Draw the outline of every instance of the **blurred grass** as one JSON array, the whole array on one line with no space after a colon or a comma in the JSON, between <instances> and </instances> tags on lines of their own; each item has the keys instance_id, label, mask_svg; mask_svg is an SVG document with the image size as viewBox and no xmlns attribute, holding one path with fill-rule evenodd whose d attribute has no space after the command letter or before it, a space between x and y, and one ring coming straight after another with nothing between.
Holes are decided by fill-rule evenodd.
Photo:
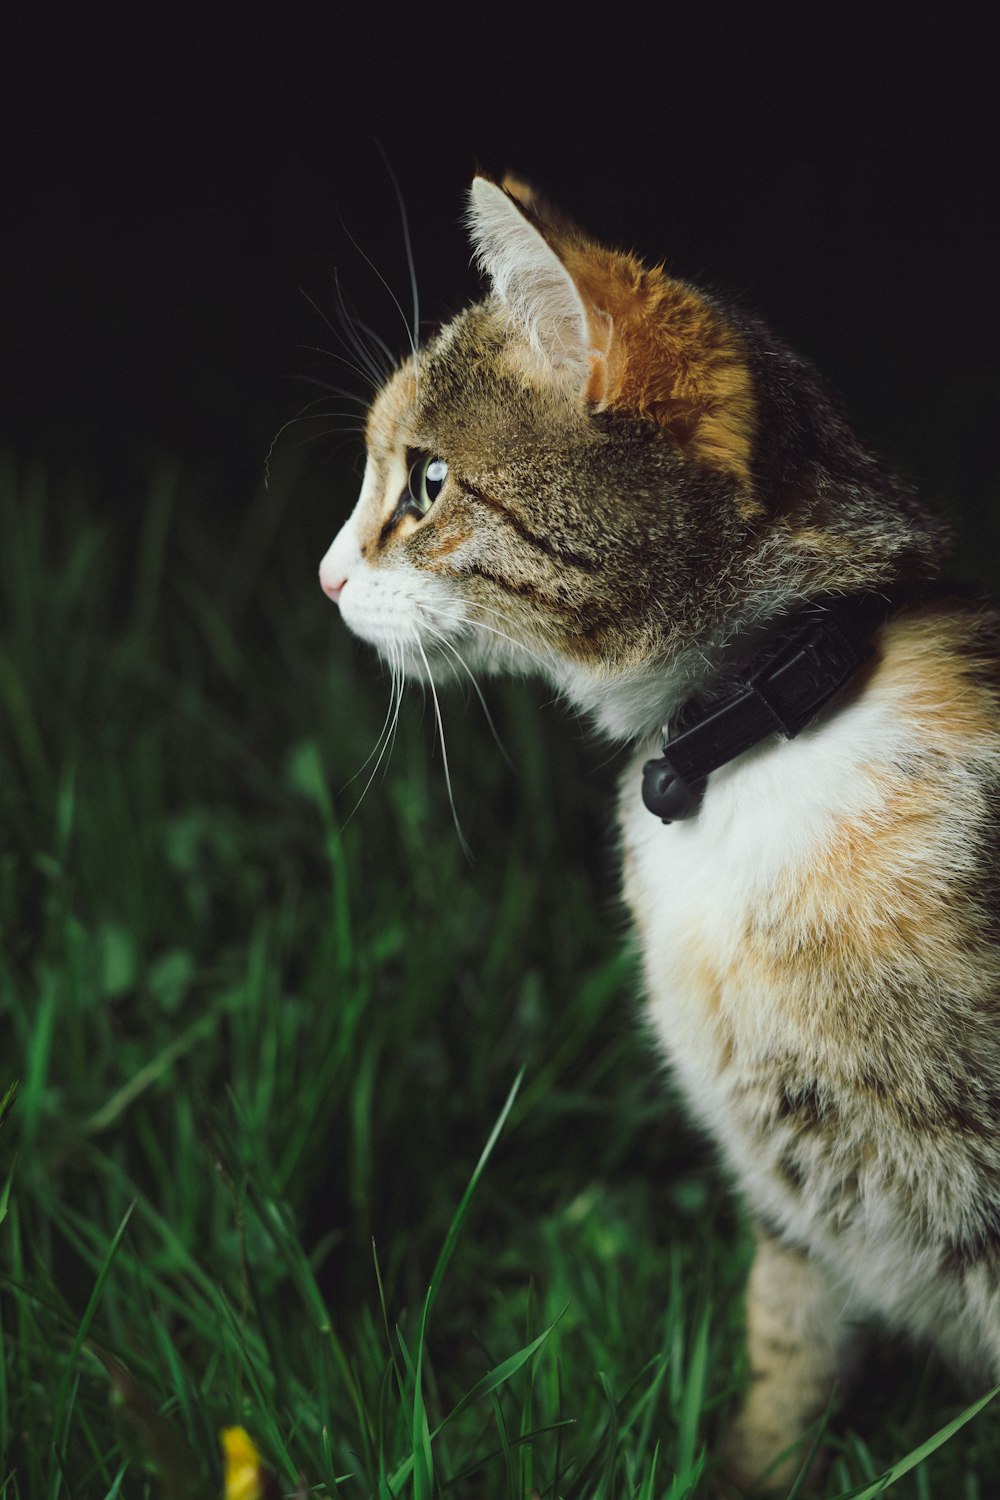
<instances>
[{"instance_id":1,"label":"blurred grass","mask_svg":"<svg viewBox=\"0 0 1000 1500\"><path fill-rule=\"evenodd\" d=\"M688 1128L638 1026L637 976L617 904L611 800L615 768L538 686L489 685L488 699L514 770L499 755L478 704L453 691L444 707L456 801L475 863L466 863L452 824L431 717L411 690L391 760L354 812L389 691L373 655L350 639L314 582L319 555L350 502L343 488L324 496L287 468L252 500L236 533L213 516L196 480L162 464L145 493L95 498L8 459L0 468L0 976L4 1077L20 1085L0 1140L1 1494L6 1497L209 1496L220 1492L219 1428L244 1424L278 1474L284 1492L378 1496L666 1497L705 1493L704 1449L744 1376L739 1304L750 1241L708 1150ZM967 1399L934 1364L884 1349L835 1428L830 1496L864 1485L958 1414ZM900 1496L988 1497L1000 1475L1000 1423L991 1409L892 1488ZM470 1199L478 1158L522 1069L521 1087Z\"/></svg>"}]
</instances>

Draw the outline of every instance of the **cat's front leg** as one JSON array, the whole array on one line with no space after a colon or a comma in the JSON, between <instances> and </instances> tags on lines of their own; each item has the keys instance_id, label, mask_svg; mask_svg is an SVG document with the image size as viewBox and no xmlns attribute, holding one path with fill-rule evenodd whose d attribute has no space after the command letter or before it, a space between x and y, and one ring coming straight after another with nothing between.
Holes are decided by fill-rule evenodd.
<instances>
[{"instance_id":1,"label":"cat's front leg","mask_svg":"<svg viewBox=\"0 0 1000 1500\"><path fill-rule=\"evenodd\" d=\"M835 1380L847 1371L858 1332L843 1316L844 1293L832 1284L823 1268L803 1252L761 1231L747 1290L747 1333L751 1383L743 1404L723 1438L720 1455L722 1471L743 1493L788 1488L808 1453L808 1442L801 1441L809 1425L824 1412Z\"/></svg>"}]
</instances>

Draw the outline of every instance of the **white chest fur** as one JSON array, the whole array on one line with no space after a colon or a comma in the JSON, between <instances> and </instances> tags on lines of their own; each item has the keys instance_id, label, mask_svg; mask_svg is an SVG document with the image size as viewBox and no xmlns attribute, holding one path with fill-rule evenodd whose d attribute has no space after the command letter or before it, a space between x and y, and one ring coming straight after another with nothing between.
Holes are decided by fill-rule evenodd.
<instances>
[{"instance_id":1,"label":"white chest fur","mask_svg":"<svg viewBox=\"0 0 1000 1500\"><path fill-rule=\"evenodd\" d=\"M766 985L749 984L744 960L748 932L762 923L778 928L789 920L790 897L822 859L839 828L877 813L883 779L876 773L906 754L908 734L878 694L871 692L792 741L772 739L711 776L702 806L693 819L665 826L641 802L641 764L649 748L628 768L623 783L620 810L625 862L625 894L640 931L650 1022L694 1110L738 1166L746 1154L744 1123L734 1092L734 1079L811 1044L785 1008L776 1007Z\"/></svg>"}]
</instances>

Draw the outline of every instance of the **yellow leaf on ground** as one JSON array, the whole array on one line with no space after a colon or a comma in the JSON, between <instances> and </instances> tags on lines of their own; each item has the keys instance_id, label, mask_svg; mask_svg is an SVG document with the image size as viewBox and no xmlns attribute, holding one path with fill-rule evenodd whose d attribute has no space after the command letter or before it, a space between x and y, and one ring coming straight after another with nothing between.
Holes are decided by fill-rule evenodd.
<instances>
[{"instance_id":1,"label":"yellow leaf on ground","mask_svg":"<svg viewBox=\"0 0 1000 1500\"><path fill-rule=\"evenodd\" d=\"M220 1436L225 1466L224 1500L269 1500L278 1493L276 1480L247 1432L241 1426L222 1429Z\"/></svg>"}]
</instances>

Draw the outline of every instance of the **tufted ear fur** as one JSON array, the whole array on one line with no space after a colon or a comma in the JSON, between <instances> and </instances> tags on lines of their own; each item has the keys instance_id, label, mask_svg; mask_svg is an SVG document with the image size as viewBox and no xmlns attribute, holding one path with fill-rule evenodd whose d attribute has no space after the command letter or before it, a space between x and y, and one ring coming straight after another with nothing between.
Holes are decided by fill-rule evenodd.
<instances>
[{"instance_id":1,"label":"tufted ear fur","mask_svg":"<svg viewBox=\"0 0 1000 1500\"><path fill-rule=\"evenodd\" d=\"M744 492L748 515L758 508L752 490L751 463L757 414L747 349L738 330L713 303L694 288L667 276L661 267L646 268L634 255L604 248L585 235L519 178L508 174L502 186L481 175L474 180L469 197L469 222L477 259L493 284L493 291L527 333L544 370L555 372L574 392L599 407L624 409L660 424L692 460L734 478Z\"/></svg>"},{"instance_id":2,"label":"tufted ear fur","mask_svg":"<svg viewBox=\"0 0 1000 1500\"><path fill-rule=\"evenodd\" d=\"M534 187L514 173L506 171L501 183L503 190L517 201L542 227L544 233L549 234L580 237L580 232L572 221Z\"/></svg>"},{"instance_id":3,"label":"tufted ear fur","mask_svg":"<svg viewBox=\"0 0 1000 1500\"><path fill-rule=\"evenodd\" d=\"M560 370L582 391L589 377L590 342L587 310L572 276L542 232L541 223L532 210L531 202L484 177L475 177L470 191L468 221L477 262L491 282L495 295L509 310L528 335L535 350L552 368ZM517 183L527 199L529 190Z\"/></svg>"}]
</instances>

